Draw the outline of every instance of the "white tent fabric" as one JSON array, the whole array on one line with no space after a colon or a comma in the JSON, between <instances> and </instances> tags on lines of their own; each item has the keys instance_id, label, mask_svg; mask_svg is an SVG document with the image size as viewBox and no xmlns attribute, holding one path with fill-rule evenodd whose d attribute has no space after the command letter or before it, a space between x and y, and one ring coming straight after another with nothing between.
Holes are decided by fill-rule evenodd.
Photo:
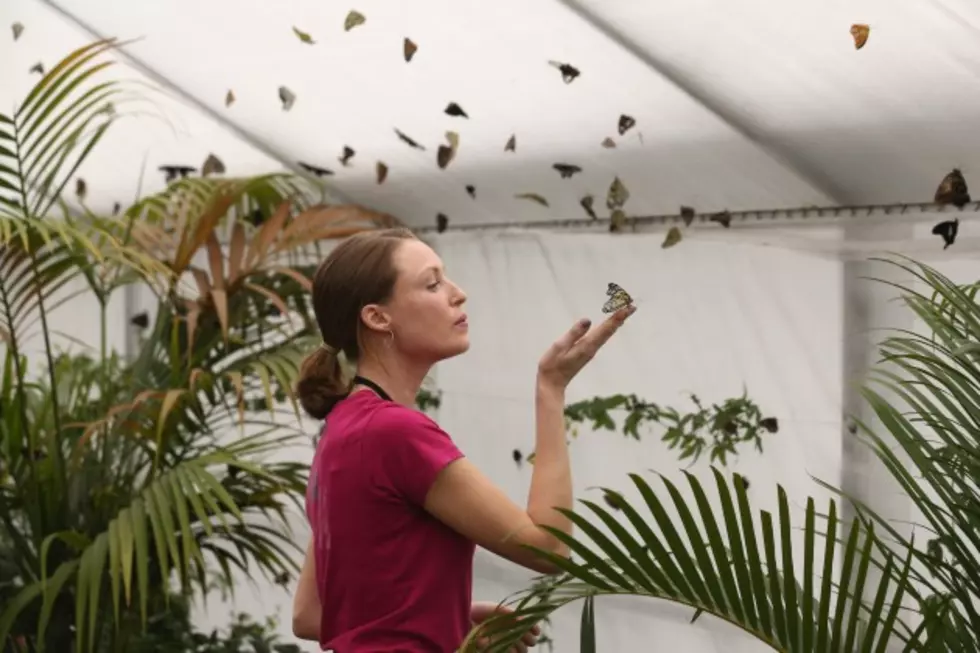
<instances>
[{"instance_id":1,"label":"white tent fabric","mask_svg":"<svg viewBox=\"0 0 980 653\"><path fill-rule=\"evenodd\" d=\"M0 4L0 30L17 20L26 27L18 41L0 36L0 111L8 111L36 79L27 70L38 61L48 65L101 35L129 39L117 73L145 95L78 174L88 182L90 208L101 212L163 187L160 164L200 165L210 152L220 156L233 176L294 169L299 161L330 168L333 197L395 214L413 226L430 226L440 211L457 225L584 218L579 198L591 193L602 208L606 189L617 175L630 188L628 215L676 214L683 203L704 212L878 203L927 202L948 169L980 170L980 135L959 126L980 109L976 61L980 6L965 0L779 2L727 3L723 0L645 3L599 0L391 3L362 0L355 6L302 2L151 0L6 0ZM964 281L976 279L980 237L970 237L967 212L958 246L945 253L929 231L933 221L953 216L930 210L914 216L878 212L875 238L856 241L851 226L871 222L866 214L846 213L848 226L789 220L783 225L761 220L690 230L679 248L661 250L659 234L555 234L539 230L433 236L452 276L469 291L473 351L438 368L437 385L446 393L437 419L516 501L524 501L530 471L516 468L509 452L530 447L533 421L530 396L535 360L551 340L582 314L597 319L605 283L615 280L635 296L641 310L573 387L574 399L623 391L675 405L690 391L711 402L743 391L780 419L781 432L767 439L765 455L744 454L733 467L750 477L759 507L773 508L775 482L783 484L798 509L806 496L825 497L807 474L835 483L841 478L842 325L846 324L847 261L887 248L917 255ZM605 651L646 650L654 640L666 650L762 650L727 627L659 603L602 600L598 622ZM612 433L582 434L573 446L578 494L597 484L624 485L626 473L651 468L681 480L675 457L652 436L638 443ZM523 586L529 577L507 563L481 554L476 569L479 598L499 598ZM289 596L263 584L254 592L241 589L236 607L260 615L278 611L288 637ZM577 611L571 608L555 619L559 653L577 648ZM460 134L459 154L445 171L436 166L436 149L449 129ZM61 308L94 344L91 305ZM856 21L872 25L868 46L856 52L847 30ZM573 63L582 75L567 85L549 60ZM345 33L343 16L354 7L368 17L365 24ZM283 112L276 94L282 84L298 95L294 108ZM212 605L201 621L226 624L226 605ZM551 166L559 162L580 165L583 172L563 180ZM632 116L637 125L622 136L615 130L620 113ZM395 136L395 127L421 142L427 150L411 149ZM442 113L448 102L458 102L471 117L455 118ZM410 64L401 55L405 36L420 46ZM345 145L358 151L349 168L336 161ZM391 168L385 185L375 183L377 160ZM114 306L110 318L121 325L133 307ZM548 207L514 197L530 191L545 197ZM302 44L292 27L310 32L316 44ZM509 136L516 135L516 152L503 151ZM230 88L238 99L228 108L223 99Z\"/></svg>"}]
</instances>

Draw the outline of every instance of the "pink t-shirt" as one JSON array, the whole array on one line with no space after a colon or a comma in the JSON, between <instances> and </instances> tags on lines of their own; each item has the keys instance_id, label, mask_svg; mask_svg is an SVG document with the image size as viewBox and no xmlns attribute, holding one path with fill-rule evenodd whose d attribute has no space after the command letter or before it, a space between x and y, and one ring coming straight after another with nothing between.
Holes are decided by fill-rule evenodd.
<instances>
[{"instance_id":1,"label":"pink t-shirt","mask_svg":"<svg viewBox=\"0 0 980 653\"><path fill-rule=\"evenodd\" d=\"M429 488L442 468L463 455L446 432L425 414L382 399L370 391L359 391L339 402L329 414L312 465L306 501L307 515L313 529L318 591L322 607L320 648L341 653L450 653L456 650L469 630L474 544L426 512L422 506Z\"/></svg>"}]
</instances>

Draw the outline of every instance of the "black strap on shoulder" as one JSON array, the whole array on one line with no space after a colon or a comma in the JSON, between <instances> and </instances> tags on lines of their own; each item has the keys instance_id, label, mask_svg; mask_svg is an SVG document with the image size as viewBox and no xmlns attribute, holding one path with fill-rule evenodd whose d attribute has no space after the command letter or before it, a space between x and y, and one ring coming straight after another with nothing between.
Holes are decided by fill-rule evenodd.
<instances>
[{"instance_id":1,"label":"black strap on shoulder","mask_svg":"<svg viewBox=\"0 0 980 653\"><path fill-rule=\"evenodd\" d=\"M367 387L374 391L379 397L387 401L393 401L390 396L381 386L367 378L360 376L354 376L352 380L353 384L359 384Z\"/></svg>"}]
</instances>

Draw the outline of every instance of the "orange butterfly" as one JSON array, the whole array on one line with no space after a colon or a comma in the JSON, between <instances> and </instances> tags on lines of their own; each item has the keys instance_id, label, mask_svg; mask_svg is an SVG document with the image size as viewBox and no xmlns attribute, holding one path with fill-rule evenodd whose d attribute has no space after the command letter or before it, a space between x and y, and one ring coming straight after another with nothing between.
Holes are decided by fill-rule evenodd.
<instances>
[{"instance_id":1,"label":"orange butterfly","mask_svg":"<svg viewBox=\"0 0 980 653\"><path fill-rule=\"evenodd\" d=\"M850 29L850 32L854 40L855 48L859 50L865 45L869 37L870 31L870 26L866 24L853 24Z\"/></svg>"}]
</instances>

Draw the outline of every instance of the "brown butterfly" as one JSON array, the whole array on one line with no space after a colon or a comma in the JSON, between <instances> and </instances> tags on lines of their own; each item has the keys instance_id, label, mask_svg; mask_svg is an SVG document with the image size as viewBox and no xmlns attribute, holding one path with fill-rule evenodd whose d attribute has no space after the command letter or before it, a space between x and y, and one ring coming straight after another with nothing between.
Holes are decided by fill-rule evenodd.
<instances>
[{"instance_id":1,"label":"brown butterfly","mask_svg":"<svg viewBox=\"0 0 980 653\"><path fill-rule=\"evenodd\" d=\"M83 200L87 194L87 185L84 179L78 178L76 181L76 186L75 190L77 197L81 200Z\"/></svg>"},{"instance_id":2,"label":"brown butterfly","mask_svg":"<svg viewBox=\"0 0 980 653\"><path fill-rule=\"evenodd\" d=\"M725 228L730 228L731 220L731 215L729 211L725 210L720 212L713 214L709 217L709 221L715 222L719 224Z\"/></svg>"},{"instance_id":3,"label":"brown butterfly","mask_svg":"<svg viewBox=\"0 0 980 653\"><path fill-rule=\"evenodd\" d=\"M628 200L630 196L629 191L617 176L614 179L607 192L606 204L608 209L612 210L622 208Z\"/></svg>"},{"instance_id":4,"label":"brown butterfly","mask_svg":"<svg viewBox=\"0 0 980 653\"><path fill-rule=\"evenodd\" d=\"M376 164L376 175L378 184L382 184L386 180L388 173L388 166L384 163L379 160Z\"/></svg>"},{"instance_id":5,"label":"brown butterfly","mask_svg":"<svg viewBox=\"0 0 980 653\"><path fill-rule=\"evenodd\" d=\"M454 158L459 145L459 136L456 132L446 131L446 137L448 141L448 145L440 145L437 152L437 163L440 169L445 169Z\"/></svg>"},{"instance_id":6,"label":"brown butterfly","mask_svg":"<svg viewBox=\"0 0 980 653\"><path fill-rule=\"evenodd\" d=\"M293 31L297 38L302 42L311 45L316 43L309 33L307 33L294 26Z\"/></svg>"},{"instance_id":7,"label":"brown butterfly","mask_svg":"<svg viewBox=\"0 0 980 653\"><path fill-rule=\"evenodd\" d=\"M476 199L476 187L473 185L466 185L465 189L471 198Z\"/></svg>"},{"instance_id":8,"label":"brown butterfly","mask_svg":"<svg viewBox=\"0 0 980 653\"><path fill-rule=\"evenodd\" d=\"M149 326L149 317L148 312L144 311L133 316L130 320L130 324L139 328L144 329Z\"/></svg>"},{"instance_id":9,"label":"brown butterfly","mask_svg":"<svg viewBox=\"0 0 980 653\"><path fill-rule=\"evenodd\" d=\"M564 163L555 163L552 167L559 173L561 178L570 178L575 174L581 172L582 168L576 165Z\"/></svg>"},{"instance_id":10,"label":"brown butterfly","mask_svg":"<svg viewBox=\"0 0 980 653\"><path fill-rule=\"evenodd\" d=\"M226 172L225 166L221 160L213 154L209 154L209 155L202 165L201 172L202 177L211 174L222 174Z\"/></svg>"},{"instance_id":11,"label":"brown butterfly","mask_svg":"<svg viewBox=\"0 0 980 653\"><path fill-rule=\"evenodd\" d=\"M515 195L515 198L529 200L539 204L545 207L549 207L549 204L546 198L539 194L535 193L520 193Z\"/></svg>"},{"instance_id":12,"label":"brown butterfly","mask_svg":"<svg viewBox=\"0 0 980 653\"><path fill-rule=\"evenodd\" d=\"M284 86L280 86L278 89L278 96L281 102L283 111L290 111L296 100L296 95L291 90Z\"/></svg>"},{"instance_id":13,"label":"brown butterfly","mask_svg":"<svg viewBox=\"0 0 980 653\"><path fill-rule=\"evenodd\" d=\"M579 70L570 64L552 60L548 63L559 70L562 76L563 81L568 85L572 82L581 74Z\"/></svg>"},{"instance_id":14,"label":"brown butterfly","mask_svg":"<svg viewBox=\"0 0 980 653\"><path fill-rule=\"evenodd\" d=\"M410 62L414 56L418 48L417 44L407 37L405 36L403 46L403 52L404 58L406 62Z\"/></svg>"},{"instance_id":15,"label":"brown butterfly","mask_svg":"<svg viewBox=\"0 0 980 653\"><path fill-rule=\"evenodd\" d=\"M954 169L945 176L937 188L934 199L937 204L952 204L958 208L961 208L971 201L967 184L964 177L959 169Z\"/></svg>"},{"instance_id":16,"label":"brown butterfly","mask_svg":"<svg viewBox=\"0 0 980 653\"><path fill-rule=\"evenodd\" d=\"M425 151L426 148L413 139L402 132L396 128L394 130L400 140L401 140L413 148Z\"/></svg>"},{"instance_id":17,"label":"brown butterfly","mask_svg":"<svg viewBox=\"0 0 980 653\"><path fill-rule=\"evenodd\" d=\"M770 433L778 433L778 420L775 416L761 419L760 424L764 429Z\"/></svg>"},{"instance_id":18,"label":"brown butterfly","mask_svg":"<svg viewBox=\"0 0 980 653\"><path fill-rule=\"evenodd\" d=\"M855 49L859 50L864 47L869 37L870 31L870 26L866 24L853 24L850 29L850 33L854 41Z\"/></svg>"},{"instance_id":19,"label":"brown butterfly","mask_svg":"<svg viewBox=\"0 0 980 653\"><path fill-rule=\"evenodd\" d=\"M598 217L594 210L594 197L591 195L586 195L580 199L580 205L590 218L594 220L598 219Z\"/></svg>"},{"instance_id":20,"label":"brown butterfly","mask_svg":"<svg viewBox=\"0 0 980 653\"><path fill-rule=\"evenodd\" d=\"M512 453L512 457L514 461L520 469L523 459L523 455L520 450L515 448Z\"/></svg>"},{"instance_id":21,"label":"brown butterfly","mask_svg":"<svg viewBox=\"0 0 980 653\"><path fill-rule=\"evenodd\" d=\"M516 135L511 135L505 145L504 151L516 152Z\"/></svg>"},{"instance_id":22,"label":"brown butterfly","mask_svg":"<svg viewBox=\"0 0 980 653\"><path fill-rule=\"evenodd\" d=\"M609 149L616 148L616 144L614 140L610 137L606 137L601 143L602 147Z\"/></svg>"},{"instance_id":23,"label":"brown butterfly","mask_svg":"<svg viewBox=\"0 0 980 653\"><path fill-rule=\"evenodd\" d=\"M690 207L686 206L680 206L680 214L685 225L686 226L690 226L694 219L696 214L694 209Z\"/></svg>"},{"instance_id":24,"label":"brown butterfly","mask_svg":"<svg viewBox=\"0 0 980 653\"><path fill-rule=\"evenodd\" d=\"M618 123L618 134L623 135L637 123L634 118L626 114L622 114L619 118Z\"/></svg>"},{"instance_id":25,"label":"brown butterfly","mask_svg":"<svg viewBox=\"0 0 980 653\"><path fill-rule=\"evenodd\" d=\"M302 162L298 162L298 165L306 171L318 177L332 175L335 173L329 169L316 166L306 163Z\"/></svg>"},{"instance_id":26,"label":"brown butterfly","mask_svg":"<svg viewBox=\"0 0 980 653\"><path fill-rule=\"evenodd\" d=\"M356 151L352 148L345 145L343 149L343 153L338 159L346 168L349 164L350 159L356 155Z\"/></svg>"},{"instance_id":27,"label":"brown butterfly","mask_svg":"<svg viewBox=\"0 0 980 653\"><path fill-rule=\"evenodd\" d=\"M354 28L365 23L366 21L366 16L355 10L351 10L347 15L344 22L344 30L349 31Z\"/></svg>"},{"instance_id":28,"label":"brown butterfly","mask_svg":"<svg viewBox=\"0 0 980 653\"><path fill-rule=\"evenodd\" d=\"M932 234L941 236L944 242L944 250L955 243L956 238L958 231L958 219L954 219L952 220L944 221L937 224L932 228Z\"/></svg>"},{"instance_id":29,"label":"brown butterfly","mask_svg":"<svg viewBox=\"0 0 980 653\"><path fill-rule=\"evenodd\" d=\"M17 41L23 32L24 28L23 24L19 22L14 22L11 26L14 41Z\"/></svg>"},{"instance_id":30,"label":"brown butterfly","mask_svg":"<svg viewBox=\"0 0 980 653\"><path fill-rule=\"evenodd\" d=\"M668 231L661 246L664 249L670 248L679 243L682 239L682 235L680 229L673 225Z\"/></svg>"},{"instance_id":31,"label":"brown butterfly","mask_svg":"<svg viewBox=\"0 0 980 653\"><path fill-rule=\"evenodd\" d=\"M454 102L450 102L447 106L444 111L446 114L455 117L470 118L460 105Z\"/></svg>"},{"instance_id":32,"label":"brown butterfly","mask_svg":"<svg viewBox=\"0 0 980 653\"><path fill-rule=\"evenodd\" d=\"M44 68L43 63L39 62L30 68L29 73L36 73L44 76Z\"/></svg>"},{"instance_id":33,"label":"brown butterfly","mask_svg":"<svg viewBox=\"0 0 980 653\"><path fill-rule=\"evenodd\" d=\"M448 216L442 213L438 213L436 217L437 231L439 233L443 233L448 228L449 220Z\"/></svg>"},{"instance_id":34,"label":"brown butterfly","mask_svg":"<svg viewBox=\"0 0 980 653\"><path fill-rule=\"evenodd\" d=\"M226 94L225 99L225 107L229 107L235 102L236 98L235 94L234 94L233 90L229 89Z\"/></svg>"},{"instance_id":35,"label":"brown butterfly","mask_svg":"<svg viewBox=\"0 0 980 653\"><path fill-rule=\"evenodd\" d=\"M612 233L620 233L626 222L626 216L625 212L618 208L613 210L610 216L610 222L609 231Z\"/></svg>"}]
</instances>

